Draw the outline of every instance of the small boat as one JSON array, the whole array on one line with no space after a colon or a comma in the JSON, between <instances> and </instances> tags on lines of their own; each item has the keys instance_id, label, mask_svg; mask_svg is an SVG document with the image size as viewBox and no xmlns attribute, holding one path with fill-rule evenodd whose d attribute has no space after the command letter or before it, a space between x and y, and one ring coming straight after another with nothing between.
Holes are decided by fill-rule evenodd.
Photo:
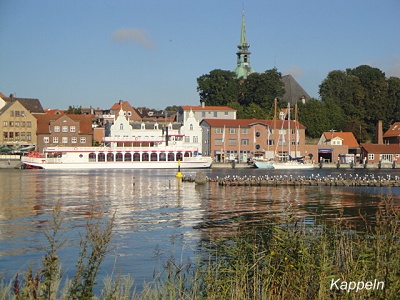
<instances>
[{"instance_id":1,"label":"small boat","mask_svg":"<svg viewBox=\"0 0 400 300\"><path fill-rule=\"evenodd\" d=\"M265 169L274 169L274 163L273 161L261 160L255 160L254 159L253 164L256 168Z\"/></svg>"},{"instance_id":2,"label":"small boat","mask_svg":"<svg viewBox=\"0 0 400 300\"><path fill-rule=\"evenodd\" d=\"M314 167L314 165L309 163L296 161L289 161L285 162L276 162L273 164L273 168L276 169L282 170L287 169L313 169Z\"/></svg>"},{"instance_id":3,"label":"small boat","mask_svg":"<svg viewBox=\"0 0 400 300\"><path fill-rule=\"evenodd\" d=\"M212 163L212 158L203 156L198 152L196 148L191 147L158 145L159 146L139 147L49 147L44 149L43 153L32 152L25 156L20 157L22 162L26 168L35 168L60 170L73 169L176 169L181 168L185 169L189 168L193 169L206 168L210 168Z\"/></svg>"}]
</instances>

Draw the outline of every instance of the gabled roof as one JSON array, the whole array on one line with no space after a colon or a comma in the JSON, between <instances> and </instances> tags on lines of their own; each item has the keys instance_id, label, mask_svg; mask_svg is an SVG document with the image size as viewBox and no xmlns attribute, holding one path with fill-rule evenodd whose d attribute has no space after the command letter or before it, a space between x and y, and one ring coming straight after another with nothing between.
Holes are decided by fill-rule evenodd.
<instances>
[{"instance_id":1,"label":"gabled roof","mask_svg":"<svg viewBox=\"0 0 400 300\"><path fill-rule=\"evenodd\" d=\"M400 122L395 122L395 123L391 125L389 129L387 130L383 136L385 138L392 137L396 137L400 136Z\"/></svg>"},{"instance_id":2,"label":"gabled roof","mask_svg":"<svg viewBox=\"0 0 400 300\"><path fill-rule=\"evenodd\" d=\"M66 114L62 115L56 114L49 115L51 114L33 114L34 116L37 120L37 133L40 134L46 133L50 133L49 127L50 123L50 122L55 121L59 119L64 117L69 118L75 121L79 121L80 123L80 133L86 134L90 134L93 132L92 127L92 115L80 114L82 115L70 114Z\"/></svg>"},{"instance_id":3,"label":"gabled roof","mask_svg":"<svg viewBox=\"0 0 400 300\"><path fill-rule=\"evenodd\" d=\"M325 137L325 139L329 141L333 138L338 137L342 139L343 141L342 143L350 148L358 148L359 146L358 142L357 141L352 132L332 132L328 131L330 132L323 132L323 134Z\"/></svg>"},{"instance_id":4,"label":"gabled roof","mask_svg":"<svg viewBox=\"0 0 400 300\"><path fill-rule=\"evenodd\" d=\"M249 127L258 124L266 125L273 129L274 125L274 120L269 120L249 119L203 119L199 124L206 123L212 127L240 127L238 126L245 127ZM276 120L276 129L284 128L288 128L288 121ZM296 127L296 121L292 120L290 122L290 127L292 128L305 129L305 126L298 122Z\"/></svg>"},{"instance_id":5,"label":"gabled roof","mask_svg":"<svg viewBox=\"0 0 400 300\"><path fill-rule=\"evenodd\" d=\"M118 102L113 104L111 108L109 109L112 110L118 110L118 112L121 108L122 105L122 110L126 111L129 110L134 110L134 109L130 104L128 101L124 101L122 100Z\"/></svg>"},{"instance_id":6,"label":"gabled roof","mask_svg":"<svg viewBox=\"0 0 400 300\"><path fill-rule=\"evenodd\" d=\"M11 97L7 97L2 99L7 102L12 102L16 100L17 100L31 113L44 113L43 107L38 99L28 98L21 98Z\"/></svg>"},{"instance_id":7,"label":"gabled roof","mask_svg":"<svg viewBox=\"0 0 400 300\"><path fill-rule=\"evenodd\" d=\"M360 144L361 148L363 148L369 153L380 154L378 153L388 154L392 154L397 153L395 154L400 154L400 145L396 144Z\"/></svg>"},{"instance_id":8,"label":"gabled roof","mask_svg":"<svg viewBox=\"0 0 400 300\"><path fill-rule=\"evenodd\" d=\"M308 94L300 85L291 75L286 75L281 77L283 78L281 79L284 84L285 89L285 93L283 97L283 100L292 104L294 104L304 96L305 100L309 100L311 98Z\"/></svg>"},{"instance_id":9,"label":"gabled roof","mask_svg":"<svg viewBox=\"0 0 400 300\"><path fill-rule=\"evenodd\" d=\"M224 111L236 111L235 109L225 106L204 106L206 107L198 106L192 106L186 105L188 106L179 106L183 109L181 110L187 111L191 110L195 111L217 111L215 110Z\"/></svg>"}]
</instances>

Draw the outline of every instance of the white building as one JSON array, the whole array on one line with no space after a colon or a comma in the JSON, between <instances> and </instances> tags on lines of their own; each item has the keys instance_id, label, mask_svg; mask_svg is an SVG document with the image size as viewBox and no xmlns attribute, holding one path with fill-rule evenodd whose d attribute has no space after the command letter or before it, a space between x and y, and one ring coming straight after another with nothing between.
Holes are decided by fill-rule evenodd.
<instances>
[{"instance_id":1,"label":"white building","mask_svg":"<svg viewBox=\"0 0 400 300\"><path fill-rule=\"evenodd\" d=\"M109 136L104 138L104 143L110 143L111 146L124 146L121 144L131 145L143 143L165 142L167 132L168 130L168 142L173 143L178 140L182 140L184 145L190 145L198 148L200 153L202 150L202 143L201 139L202 135L202 129L198 122L194 117L193 111L188 117L184 125L174 122L175 123L143 122L130 122L129 118L122 109L111 126Z\"/></svg>"}]
</instances>

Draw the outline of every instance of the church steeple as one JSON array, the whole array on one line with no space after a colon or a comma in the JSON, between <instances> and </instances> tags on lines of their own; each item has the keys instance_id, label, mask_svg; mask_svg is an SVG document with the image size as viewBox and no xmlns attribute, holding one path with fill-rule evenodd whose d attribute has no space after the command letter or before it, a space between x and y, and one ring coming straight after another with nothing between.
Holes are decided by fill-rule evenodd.
<instances>
[{"instance_id":1,"label":"church steeple","mask_svg":"<svg viewBox=\"0 0 400 300\"><path fill-rule=\"evenodd\" d=\"M235 70L235 71L237 78L241 78L246 79L248 75L255 72L251 67L250 64L250 56L251 52L249 50L250 45L247 43L246 36L245 19L244 12L243 10L242 15L241 34L240 38L240 42L238 46L237 46L239 50L236 54L237 56L237 66Z\"/></svg>"}]
</instances>

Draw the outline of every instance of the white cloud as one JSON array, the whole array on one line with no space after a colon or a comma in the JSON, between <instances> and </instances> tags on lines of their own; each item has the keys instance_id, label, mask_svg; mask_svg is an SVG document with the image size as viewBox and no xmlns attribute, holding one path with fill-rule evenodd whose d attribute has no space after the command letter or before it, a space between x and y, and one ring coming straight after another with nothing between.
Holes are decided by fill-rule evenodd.
<instances>
[{"instance_id":1,"label":"white cloud","mask_svg":"<svg viewBox=\"0 0 400 300\"><path fill-rule=\"evenodd\" d=\"M124 42L132 42L148 49L152 49L154 48L154 44L153 43L148 36L147 31L143 29L131 28L121 28L113 32L112 37L113 40Z\"/></svg>"},{"instance_id":2,"label":"white cloud","mask_svg":"<svg viewBox=\"0 0 400 300\"><path fill-rule=\"evenodd\" d=\"M300 67L294 66L290 67L286 67L283 71L283 75L291 75L295 78L298 78L302 76L303 75L303 71Z\"/></svg>"}]
</instances>

